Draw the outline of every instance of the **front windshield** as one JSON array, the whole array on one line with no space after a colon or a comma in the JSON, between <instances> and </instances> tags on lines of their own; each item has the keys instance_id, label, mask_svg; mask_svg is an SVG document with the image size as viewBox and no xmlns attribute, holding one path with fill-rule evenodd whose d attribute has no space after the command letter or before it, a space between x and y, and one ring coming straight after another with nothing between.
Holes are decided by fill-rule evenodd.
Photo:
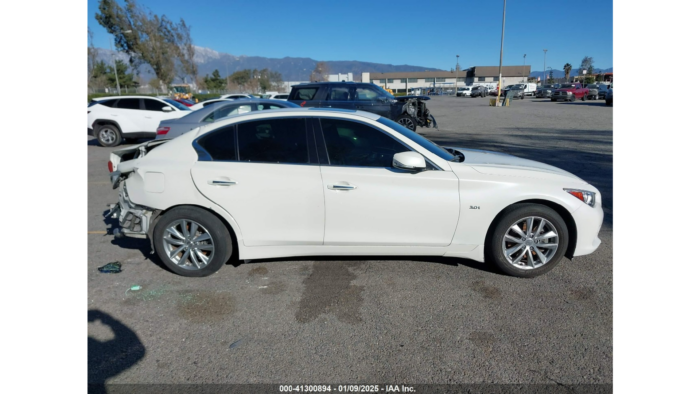
<instances>
[{"instance_id":1,"label":"front windshield","mask_svg":"<svg viewBox=\"0 0 700 394\"><path fill-rule=\"evenodd\" d=\"M576 86L573 84L563 84L562 83L561 88L572 88Z\"/></svg>"},{"instance_id":2,"label":"front windshield","mask_svg":"<svg viewBox=\"0 0 700 394\"><path fill-rule=\"evenodd\" d=\"M455 160L455 157L446 150L433 142L410 130L399 124L384 117L379 117L378 122L393 129L430 152L447 161Z\"/></svg>"},{"instance_id":3,"label":"front windshield","mask_svg":"<svg viewBox=\"0 0 700 394\"><path fill-rule=\"evenodd\" d=\"M185 111L191 111L190 108L176 101L169 99L164 99L162 100L180 110Z\"/></svg>"}]
</instances>

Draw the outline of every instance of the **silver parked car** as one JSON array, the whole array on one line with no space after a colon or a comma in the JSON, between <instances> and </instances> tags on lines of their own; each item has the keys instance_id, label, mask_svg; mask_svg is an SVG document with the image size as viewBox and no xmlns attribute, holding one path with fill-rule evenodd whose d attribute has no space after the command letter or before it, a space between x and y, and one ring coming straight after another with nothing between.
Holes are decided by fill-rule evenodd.
<instances>
[{"instance_id":1,"label":"silver parked car","mask_svg":"<svg viewBox=\"0 0 700 394\"><path fill-rule=\"evenodd\" d=\"M589 84L586 86L589 90L587 98L594 100L601 99L605 99L608 89L607 85L600 83L602 84Z\"/></svg>"},{"instance_id":2,"label":"silver parked car","mask_svg":"<svg viewBox=\"0 0 700 394\"><path fill-rule=\"evenodd\" d=\"M156 135L156 140L165 139L171 139L186 133L191 130L229 116L255 111L285 108L299 108L297 104L281 100L255 99L241 99L233 101L224 101L212 104L180 118L160 122Z\"/></svg>"}]
</instances>

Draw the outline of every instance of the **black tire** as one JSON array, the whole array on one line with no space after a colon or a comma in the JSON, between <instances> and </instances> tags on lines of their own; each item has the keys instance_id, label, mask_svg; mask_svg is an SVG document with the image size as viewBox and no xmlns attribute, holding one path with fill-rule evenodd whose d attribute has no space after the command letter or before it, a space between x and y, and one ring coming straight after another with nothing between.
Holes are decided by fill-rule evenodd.
<instances>
[{"instance_id":1,"label":"black tire","mask_svg":"<svg viewBox=\"0 0 700 394\"><path fill-rule=\"evenodd\" d=\"M576 98L575 95L572 95L572 98L568 101L572 102L575 102Z\"/></svg>"},{"instance_id":2,"label":"black tire","mask_svg":"<svg viewBox=\"0 0 700 394\"><path fill-rule=\"evenodd\" d=\"M612 100L610 100L606 99L606 105L608 106L612 106Z\"/></svg>"},{"instance_id":3,"label":"black tire","mask_svg":"<svg viewBox=\"0 0 700 394\"><path fill-rule=\"evenodd\" d=\"M407 114L404 114L397 118L396 123L397 123L409 129L410 130L415 132L418 124L416 119L412 117Z\"/></svg>"},{"instance_id":4,"label":"black tire","mask_svg":"<svg viewBox=\"0 0 700 394\"><path fill-rule=\"evenodd\" d=\"M112 147L117 146L121 143L122 139L122 135L118 127L114 125L110 124L105 124L96 129L95 136L97 139L99 144L105 147Z\"/></svg>"},{"instance_id":5,"label":"black tire","mask_svg":"<svg viewBox=\"0 0 700 394\"><path fill-rule=\"evenodd\" d=\"M552 102L556 102L558 100L553 98L551 100Z\"/></svg>"},{"instance_id":6,"label":"black tire","mask_svg":"<svg viewBox=\"0 0 700 394\"><path fill-rule=\"evenodd\" d=\"M195 207L177 207L167 212L160 217L154 229L153 236L153 243L159 257L166 267L177 274L188 277L203 277L208 276L216 272L230 259L234 249L231 235L227 228L221 220L211 213L201 208ZM167 252L163 241L167 228L174 222L182 219L195 221L201 226L209 232L214 249L212 260L205 266L199 269L192 268L192 269L183 268L171 260Z\"/></svg>"},{"instance_id":7,"label":"black tire","mask_svg":"<svg viewBox=\"0 0 700 394\"><path fill-rule=\"evenodd\" d=\"M516 204L508 208L503 212L499 216L497 223L487 237L485 252L487 260L492 263L504 273L512 276L524 278L532 278L543 274L551 270L561 261L568 246L568 230L564 221L558 213L552 209L544 205L528 203ZM545 264L537 268L531 269L519 268L511 264L506 258L503 249L503 240L509 228L515 223L530 216L535 216L543 218L550 222L555 228L558 234L558 238L559 244L555 252Z\"/></svg>"},{"instance_id":8,"label":"black tire","mask_svg":"<svg viewBox=\"0 0 700 394\"><path fill-rule=\"evenodd\" d=\"M587 100L587 96L584 94L582 98L582 101L586 101Z\"/></svg>"}]
</instances>

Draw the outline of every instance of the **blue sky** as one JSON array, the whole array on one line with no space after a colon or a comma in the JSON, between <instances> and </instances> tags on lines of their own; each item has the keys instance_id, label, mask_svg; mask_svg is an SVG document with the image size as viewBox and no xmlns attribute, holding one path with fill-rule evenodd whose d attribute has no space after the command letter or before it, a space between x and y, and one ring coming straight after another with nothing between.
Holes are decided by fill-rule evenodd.
<instances>
[{"instance_id":1,"label":"blue sky","mask_svg":"<svg viewBox=\"0 0 700 394\"><path fill-rule=\"evenodd\" d=\"M503 2L498 0L431 0L427 1L357 0L352 2L308 0L297 1L169 0L140 0L156 14L164 14L174 21L183 18L192 28L191 34L196 45L235 55L261 56L275 58L288 57L309 57L316 60L354 60L393 64L404 64L449 69L454 66L458 54L461 67L498 65L500 45ZM507 4L504 50L504 65L523 65L523 55L527 54L525 61L534 71L543 69L543 49L547 48L547 66L560 70L567 61L577 68L584 56L593 56L596 68L612 68L612 0L570 1L530 0L509 0ZM100 1L88 0L88 25L95 35L94 45L108 49L110 37L94 18Z\"/></svg>"}]
</instances>

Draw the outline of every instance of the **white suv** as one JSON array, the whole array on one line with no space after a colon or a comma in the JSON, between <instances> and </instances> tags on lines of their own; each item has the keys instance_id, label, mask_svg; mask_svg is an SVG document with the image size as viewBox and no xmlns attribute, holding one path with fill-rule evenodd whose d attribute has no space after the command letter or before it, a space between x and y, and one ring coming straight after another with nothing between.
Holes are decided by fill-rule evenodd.
<instances>
[{"instance_id":1,"label":"white suv","mask_svg":"<svg viewBox=\"0 0 700 394\"><path fill-rule=\"evenodd\" d=\"M88 106L88 134L95 136L102 146L111 147L119 145L123 139L155 138L159 123L163 120L179 118L191 112L189 108L173 100L144 96L117 96L93 99Z\"/></svg>"}]
</instances>

